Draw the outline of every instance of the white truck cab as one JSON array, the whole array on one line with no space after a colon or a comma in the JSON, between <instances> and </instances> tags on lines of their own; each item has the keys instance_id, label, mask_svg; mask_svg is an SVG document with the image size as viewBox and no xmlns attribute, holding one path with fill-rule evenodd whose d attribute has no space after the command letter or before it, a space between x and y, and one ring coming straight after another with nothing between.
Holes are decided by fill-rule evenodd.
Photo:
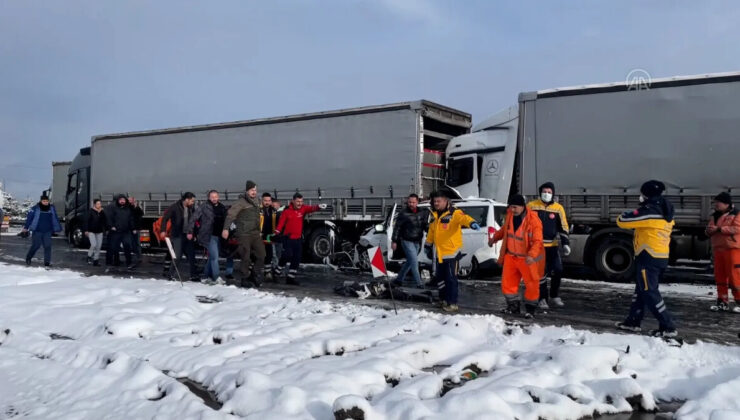
<instances>
[{"instance_id":1,"label":"white truck cab","mask_svg":"<svg viewBox=\"0 0 740 420\"><path fill-rule=\"evenodd\" d=\"M508 200L514 169L516 155L518 120L518 106L512 106L473 127L474 132L453 138L448 145L446 150L447 166L447 177L446 184L459 192L462 197L482 197L491 198L499 202L504 203Z\"/></svg>"}]
</instances>

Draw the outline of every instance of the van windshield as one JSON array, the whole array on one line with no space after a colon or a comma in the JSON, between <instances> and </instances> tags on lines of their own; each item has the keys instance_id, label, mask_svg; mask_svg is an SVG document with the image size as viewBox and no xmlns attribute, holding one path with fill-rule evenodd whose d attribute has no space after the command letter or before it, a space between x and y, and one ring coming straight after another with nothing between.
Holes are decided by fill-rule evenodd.
<instances>
[{"instance_id":1,"label":"van windshield","mask_svg":"<svg viewBox=\"0 0 740 420\"><path fill-rule=\"evenodd\" d=\"M474 161L473 157L462 157L464 158L450 159L449 158L447 168L448 168L447 185L455 187L472 182L474 177Z\"/></svg>"},{"instance_id":2,"label":"van windshield","mask_svg":"<svg viewBox=\"0 0 740 420\"><path fill-rule=\"evenodd\" d=\"M466 206L464 207L457 207L461 210L466 214L473 218L481 227L487 227L487 219L489 207L487 206Z\"/></svg>"}]
</instances>

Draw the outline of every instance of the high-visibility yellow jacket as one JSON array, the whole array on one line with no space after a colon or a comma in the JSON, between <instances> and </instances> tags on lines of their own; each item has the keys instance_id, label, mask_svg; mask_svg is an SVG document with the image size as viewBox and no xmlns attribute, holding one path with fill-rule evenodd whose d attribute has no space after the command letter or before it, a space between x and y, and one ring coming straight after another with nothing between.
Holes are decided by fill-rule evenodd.
<instances>
[{"instance_id":1,"label":"high-visibility yellow jacket","mask_svg":"<svg viewBox=\"0 0 740 420\"><path fill-rule=\"evenodd\" d=\"M432 221L430 222L426 239L426 243L432 245L436 248L437 262L442 263L444 259L455 258L458 254L463 245L462 236L462 227L468 227L476 221L471 217L467 215L461 210L450 206L448 209L441 212L435 211L431 212Z\"/></svg>"},{"instance_id":2,"label":"high-visibility yellow jacket","mask_svg":"<svg viewBox=\"0 0 740 420\"><path fill-rule=\"evenodd\" d=\"M637 256L644 251L649 253L654 258L658 258L665 259L669 258L669 250L672 230L675 223L673 219L673 207L667 202L656 202L648 201L636 210L623 213L617 220L617 225L621 228L634 230L634 254Z\"/></svg>"},{"instance_id":3,"label":"high-visibility yellow jacket","mask_svg":"<svg viewBox=\"0 0 740 420\"><path fill-rule=\"evenodd\" d=\"M542 224L543 238L544 247L555 247L559 246L561 239L564 245L569 245L569 241L568 237L569 231L569 227L566 216L565 210L561 204L553 202L551 203L545 203L540 198L527 204L528 209L536 211Z\"/></svg>"}]
</instances>

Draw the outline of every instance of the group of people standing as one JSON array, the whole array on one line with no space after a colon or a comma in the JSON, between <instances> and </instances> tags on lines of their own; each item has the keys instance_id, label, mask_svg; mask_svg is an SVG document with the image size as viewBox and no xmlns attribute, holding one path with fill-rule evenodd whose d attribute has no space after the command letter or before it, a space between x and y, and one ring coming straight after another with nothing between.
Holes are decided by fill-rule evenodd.
<instances>
[{"instance_id":1,"label":"group of people standing","mask_svg":"<svg viewBox=\"0 0 740 420\"><path fill-rule=\"evenodd\" d=\"M287 284L299 285L297 275L303 248L303 222L306 215L325 208L325 204L304 206L302 194L296 193L288 207L284 207L267 192L258 199L257 183L247 180L244 194L240 195L237 201L227 209L220 201L219 193L215 190L209 191L207 201L195 208L195 195L189 192L184 194L180 200L169 207L158 226L158 236L160 240L170 239L177 262L184 256L188 259L190 279L194 281L200 280L195 261L195 242L207 249L208 257L203 274L213 282L223 282L220 276L219 257L223 249L227 255L226 277L237 285L245 287L259 287L263 281L274 281L285 272ZM165 257L164 277L173 278L174 264L169 254ZM235 279L233 275L234 256L240 258L240 278ZM233 249L228 248L235 242Z\"/></svg>"},{"instance_id":2,"label":"group of people standing","mask_svg":"<svg viewBox=\"0 0 740 420\"><path fill-rule=\"evenodd\" d=\"M528 203L522 195L511 195L503 227L489 237L489 246L502 241L498 262L502 267L502 291L507 303L502 312L508 314L520 314L522 310L519 292L520 284L524 284L524 317L533 318L538 310L565 306L559 292L563 269L562 256L570 255L569 228L564 208L554 200L555 188L554 183L548 182L539 187L540 198ZM641 185L640 206L619 216L617 220L617 227L633 231L636 275L636 284L629 312L624 321L614 323L618 329L636 332L641 331L641 324L647 309L658 320L659 328L650 331L650 335L669 338L678 336L673 319L659 290L659 286L668 265L671 234L674 224L674 206L662 195L666 187L661 181L651 180ZM478 224L461 210L454 207L448 196L439 192L432 195L432 210L430 214L418 208L418 196L412 194L408 199L408 206L399 214L392 240L393 251L401 245L407 257L396 281L401 283L410 271L417 287L423 287L416 258L424 231L427 230L425 249L429 258L436 254L434 270L435 282L439 286L442 309L448 312L457 312L457 263L461 257L463 227L478 229ZM730 311L740 313L740 211L733 206L731 196L725 191L713 198L714 212L706 229L707 236L711 239L718 295L717 303L709 308L713 311ZM736 305L731 308L729 301L730 290Z\"/></svg>"},{"instance_id":3,"label":"group of people standing","mask_svg":"<svg viewBox=\"0 0 740 420\"><path fill-rule=\"evenodd\" d=\"M258 199L257 184L247 180L245 192L229 209L220 202L219 192L213 190L208 193L208 200L195 208L195 194L188 192L169 208L155 226L160 240L170 238L177 262L184 256L188 259L190 280L200 280L195 261L195 242L207 249L208 256L203 275L215 282L221 282L219 258L225 248L235 241L235 248L227 251L226 278L233 279L234 256L241 258L239 286L256 287L285 273L287 284L298 284L297 275L302 253L303 223L306 215L324 209L326 205L304 205L302 194L296 193L287 208L266 192ZM559 294L563 268L561 255L570 255L568 223L564 208L554 200L555 186L549 182L539 187L540 197L528 203L521 194L510 197L504 225L489 237L489 246L502 241L498 262L503 268L501 288L507 304L502 313L521 314L519 287L524 284L524 317L532 318L538 310L565 306ZM393 252L401 246L407 258L396 281L402 282L410 272L416 287L423 287L417 259L425 233L424 253L434 262L435 286L439 288L442 310L449 312L459 311L457 268L461 255L463 227L479 230L480 226L475 220L453 205L450 194L440 191L432 194L431 212L419 207L419 197L412 193L397 220L392 239ZM653 336L672 337L677 335L676 327L658 288L668 264L671 234L674 224L674 207L663 195L665 184L652 180L641 185L640 207L618 216L617 227L634 231L636 286L626 320L616 323L616 328L634 332L640 331L646 308L659 321L659 328L650 332ZM119 196L105 209L100 200L95 199L83 231L90 242L88 263L97 266L105 231L109 235L106 263L109 267L119 265L119 251L123 250L127 268L134 269L141 260L141 249L139 237L143 214L134 197ZM723 192L713 198L714 212L705 231L712 243L718 298L710 310L740 313L740 211L734 207L729 193ZM28 214L22 235L34 234L25 262L29 265L38 249L44 247L44 266L51 266L51 236L62 229L55 209L45 194ZM173 278L173 262L168 252L164 266L164 277ZM731 308L729 300L730 291L736 304Z\"/></svg>"}]
</instances>

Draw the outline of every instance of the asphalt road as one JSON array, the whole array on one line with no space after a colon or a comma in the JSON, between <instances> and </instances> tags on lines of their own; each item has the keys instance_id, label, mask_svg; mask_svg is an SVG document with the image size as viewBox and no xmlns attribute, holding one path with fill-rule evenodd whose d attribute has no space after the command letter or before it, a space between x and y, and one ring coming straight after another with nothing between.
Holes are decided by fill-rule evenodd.
<instances>
[{"instance_id":1,"label":"asphalt road","mask_svg":"<svg viewBox=\"0 0 740 420\"><path fill-rule=\"evenodd\" d=\"M622 285L613 285L602 282L565 281L561 289L561 296L567 305L563 308L553 309L544 314L538 314L535 322L541 325L567 326L599 332L615 332L614 322L622 320L627 312L631 298L632 291ZM740 315L710 312L708 308L715 298L714 293L704 296L673 293L665 293L665 300L676 321L680 336L690 343L697 340L735 345L739 343ZM369 299L363 300L339 296L332 290L339 281L370 280L369 274L349 273L334 270L323 266L306 266L300 275L301 286L292 286L281 283L265 283L262 288L269 291L297 297L309 297L333 301L351 301L355 303L392 308L391 301L382 299ZM490 279L462 281L460 288L460 303L461 313L472 314L497 314L504 305L498 278L494 277ZM93 267L86 264L84 252L70 247L63 238L55 238L52 262L54 269L69 269L89 275L104 274L104 267ZM25 265L24 258L31 241L13 236L3 236L0 242L0 262ZM144 255L142 265L133 273L124 272L111 274L115 276L143 278L161 278L163 255ZM707 284L712 279L698 270L672 270L666 278L666 282ZM398 308L412 308L439 311L437 307L426 302L398 301ZM658 327L651 315L647 315L643 327L644 331ZM521 316L503 316L508 320L527 324ZM39 250L33 265L42 265L43 250ZM580 271L566 273L570 276L582 278L589 276Z\"/></svg>"}]
</instances>

